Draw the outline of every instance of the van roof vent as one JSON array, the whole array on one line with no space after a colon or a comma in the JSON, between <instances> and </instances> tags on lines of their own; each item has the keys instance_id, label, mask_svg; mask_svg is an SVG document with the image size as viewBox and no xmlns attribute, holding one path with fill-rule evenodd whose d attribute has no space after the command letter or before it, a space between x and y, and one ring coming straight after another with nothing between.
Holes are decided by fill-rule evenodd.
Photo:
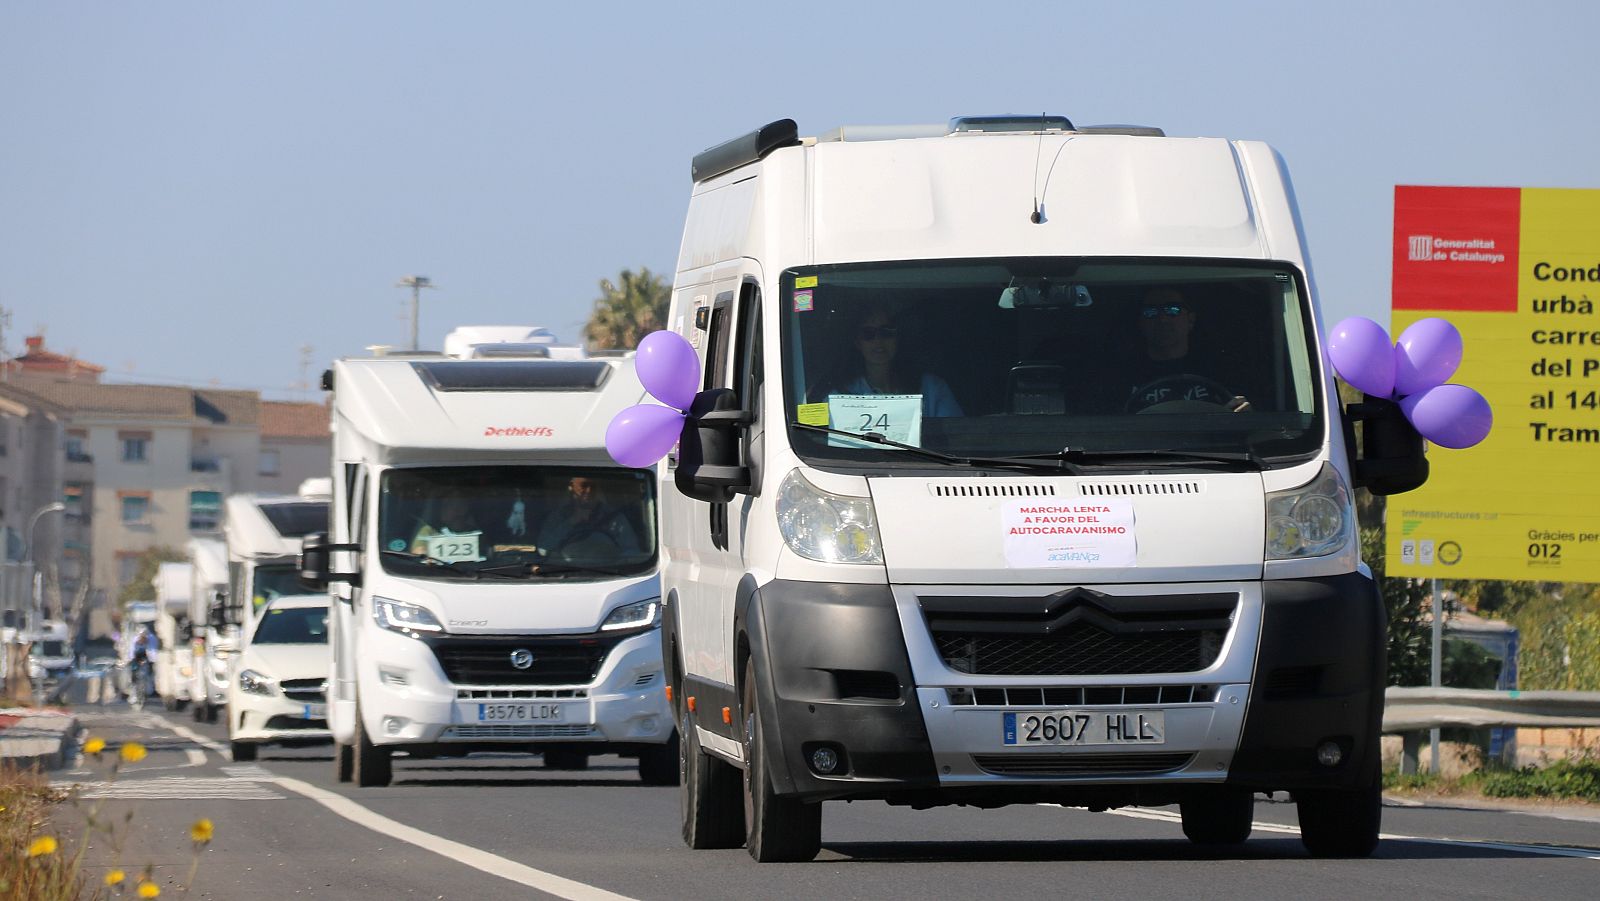
<instances>
[{"instance_id":1,"label":"van roof vent","mask_svg":"<svg viewBox=\"0 0 1600 901\"><path fill-rule=\"evenodd\" d=\"M1067 116L1039 115L1001 115L956 117L950 120L948 134L979 133L1020 133L1031 134L1066 133L1076 131Z\"/></svg>"},{"instance_id":2,"label":"van roof vent","mask_svg":"<svg viewBox=\"0 0 1600 901\"><path fill-rule=\"evenodd\" d=\"M1150 126L1115 124L1080 126L1076 130L1079 134L1090 135L1123 135L1153 137L1164 137L1165 133L1162 128Z\"/></svg>"},{"instance_id":3,"label":"van roof vent","mask_svg":"<svg viewBox=\"0 0 1600 901\"><path fill-rule=\"evenodd\" d=\"M1053 484L1021 484L1013 483L991 484L936 484L930 484L931 493L937 497L988 497L997 496L1012 497L1053 496L1056 492Z\"/></svg>"},{"instance_id":4,"label":"van roof vent","mask_svg":"<svg viewBox=\"0 0 1600 901\"><path fill-rule=\"evenodd\" d=\"M1200 494L1203 490L1202 483L1194 481L1153 481L1151 482L1132 482L1080 483L1080 494L1086 496L1125 496L1180 495Z\"/></svg>"}]
</instances>

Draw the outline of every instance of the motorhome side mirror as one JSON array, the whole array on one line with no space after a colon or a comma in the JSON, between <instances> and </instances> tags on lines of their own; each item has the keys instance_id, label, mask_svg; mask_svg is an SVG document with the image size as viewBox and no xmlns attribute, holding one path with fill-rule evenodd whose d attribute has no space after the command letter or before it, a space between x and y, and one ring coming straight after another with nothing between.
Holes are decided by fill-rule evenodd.
<instances>
[{"instance_id":1,"label":"motorhome side mirror","mask_svg":"<svg viewBox=\"0 0 1600 901\"><path fill-rule=\"evenodd\" d=\"M1363 425L1359 455L1352 453L1352 476L1356 488L1365 487L1373 494L1384 496L1402 493L1416 489L1426 482L1429 474L1429 464L1425 457L1426 443L1395 402L1365 395L1362 402L1347 407L1348 422L1352 425L1358 421ZM1347 440L1354 449L1354 437L1347 433Z\"/></svg>"},{"instance_id":2,"label":"motorhome side mirror","mask_svg":"<svg viewBox=\"0 0 1600 901\"><path fill-rule=\"evenodd\" d=\"M307 534L302 540L302 546L299 558L299 580L304 587L314 590L325 590L331 580L331 556L328 546L328 535L324 531Z\"/></svg>"},{"instance_id":3,"label":"motorhome side mirror","mask_svg":"<svg viewBox=\"0 0 1600 901\"><path fill-rule=\"evenodd\" d=\"M675 474L675 484L680 492L693 499L714 503L727 503L737 494L750 492L751 470L740 463L740 447L743 429L754 419L749 412L739 408L733 390L725 388L715 388L700 392L691 404L679 441L679 462Z\"/></svg>"}]
</instances>

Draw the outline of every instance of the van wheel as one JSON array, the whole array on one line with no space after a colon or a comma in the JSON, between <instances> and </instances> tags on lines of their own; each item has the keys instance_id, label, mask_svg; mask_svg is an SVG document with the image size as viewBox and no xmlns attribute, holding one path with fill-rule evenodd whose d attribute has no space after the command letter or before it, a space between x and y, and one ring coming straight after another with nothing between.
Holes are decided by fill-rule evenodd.
<instances>
[{"instance_id":1,"label":"van wheel","mask_svg":"<svg viewBox=\"0 0 1600 901\"><path fill-rule=\"evenodd\" d=\"M207 717L207 708L205 705L195 704L192 710L192 717L195 722L205 722Z\"/></svg>"},{"instance_id":2,"label":"van wheel","mask_svg":"<svg viewBox=\"0 0 1600 901\"><path fill-rule=\"evenodd\" d=\"M1198 790L1190 797L1180 802L1183 831L1190 841L1199 845L1222 846L1242 844L1252 832L1254 796L1252 791L1235 788L1215 787Z\"/></svg>"},{"instance_id":3,"label":"van wheel","mask_svg":"<svg viewBox=\"0 0 1600 901\"><path fill-rule=\"evenodd\" d=\"M334 757L336 781L340 783L347 783L352 780L354 761L354 753L351 745L340 743L334 743Z\"/></svg>"},{"instance_id":4,"label":"van wheel","mask_svg":"<svg viewBox=\"0 0 1600 901\"><path fill-rule=\"evenodd\" d=\"M562 748L550 748L543 752L543 765L545 769L563 771L576 771L587 770L589 763L589 754L585 751Z\"/></svg>"},{"instance_id":5,"label":"van wheel","mask_svg":"<svg viewBox=\"0 0 1600 901\"><path fill-rule=\"evenodd\" d=\"M205 722L209 724L216 724L219 720L221 710L217 705L208 705L206 709Z\"/></svg>"},{"instance_id":6,"label":"van wheel","mask_svg":"<svg viewBox=\"0 0 1600 901\"><path fill-rule=\"evenodd\" d=\"M820 850L821 802L808 803L794 798L779 797L774 791L757 701L756 681L753 661L746 661L741 710L745 726L743 739L746 764L743 778L746 847L751 857L759 862L796 862L812 860Z\"/></svg>"},{"instance_id":7,"label":"van wheel","mask_svg":"<svg viewBox=\"0 0 1600 901\"><path fill-rule=\"evenodd\" d=\"M679 784L680 773L679 758L680 737L675 729L667 742L660 745L649 746L640 753L638 760L638 770L641 781L646 785L667 786Z\"/></svg>"},{"instance_id":8,"label":"van wheel","mask_svg":"<svg viewBox=\"0 0 1600 901\"><path fill-rule=\"evenodd\" d=\"M1332 858L1364 858L1371 855L1378 845L1382 811L1381 785L1375 778L1369 786L1354 790L1321 790L1295 793L1302 843L1313 857Z\"/></svg>"},{"instance_id":9,"label":"van wheel","mask_svg":"<svg viewBox=\"0 0 1600 901\"><path fill-rule=\"evenodd\" d=\"M230 742L231 759L236 762L249 762L257 759L258 747L255 743L238 742Z\"/></svg>"},{"instance_id":10,"label":"van wheel","mask_svg":"<svg viewBox=\"0 0 1600 901\"><path fill-rule=\"evenodd\" d=\"M174 698L170 696L166 696L162 698L163 708L170 712L176 712L180 709L178 701Z\"/></svg>"},{"instance_id":11,"label":"van wheel","mask_svg":"<svg viewBox=\"0 0 1600 901\"><path fill-rule=\"evenodd\" d=\"M392 763L390 750L373 744L365 730L359 706L355 710L355 741L352 748L352 779L359 787L387 787L392 782Z\"/></svg>"},{"instance_id":12,"label":"van wheel","mask_svg":"<svg viewBox=\"0 0 1600 901\"><path fill-rule=\"evenodd\" d=\"M745 840L740 777L735 767L704 752L694 725L684 709L679 691L679 721L682 725L678 744L679 774L682 785L682 834L685 844L693 850L739 848Z\"/></svg>"}]
</instances>

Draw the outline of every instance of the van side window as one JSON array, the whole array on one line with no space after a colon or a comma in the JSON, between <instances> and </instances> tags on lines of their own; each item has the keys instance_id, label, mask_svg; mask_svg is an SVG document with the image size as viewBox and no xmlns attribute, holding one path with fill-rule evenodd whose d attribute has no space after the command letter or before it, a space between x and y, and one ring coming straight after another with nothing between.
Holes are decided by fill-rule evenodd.
<instances>
[{"instance_id":1,"label":"van side window","mask_svg":"<svg viewBox=\"0 0 1600 901\"><path fill-rule=\"evenodd\" d=\"M727 375L730 322L730 309L734 296L732 291L719 293L709 312L707 348L704 388L728 387Z\"/></svg>"},{"instance_id":2,"label":"van side window","mask_svg":"<svg viewBox=\"0 0 1600 901\"><path fill-rule=\"evenodd\" d=\"M741 288L738 312L739 324L735 347L735 383L731 386L735 391L739 407L746 410L755 411L756 396L763 381L761 345L761 297L759 287L752 282L746 282Z\"/></svg>"}]
</instances>

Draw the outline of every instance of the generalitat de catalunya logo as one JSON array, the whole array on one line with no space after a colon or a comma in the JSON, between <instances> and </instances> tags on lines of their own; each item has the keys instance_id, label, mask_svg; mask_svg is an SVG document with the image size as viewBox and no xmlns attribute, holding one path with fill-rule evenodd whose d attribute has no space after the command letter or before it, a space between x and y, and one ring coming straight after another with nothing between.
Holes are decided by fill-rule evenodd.
<instances>
[{"instance_id":1,"label":"generalitat de catalunya logo","mask_svg":"<svg viewBox=\"0 0 1600 901\"><path fill-rule=\"evenodd\" d=\"M546 426L527 427L521 426L494 427L490 426L485 429L483 437L553 437L553 428Z\"/></svg>"},{"instance_id":2,"label":"generalitat de catalunya logo","mask_svg":"<svg viewBox=\"0 0 1600 901\"><path fill-rule=\"evenodd\" d=\"M1477 238L1463 240L1443 238L1432 235L1409 235L1408 240L1408 262L1435 261L1496 263L1505 262L1505 253L1497 251L1496 243L1493 239Z\"/></svg>"}]
</instances>

